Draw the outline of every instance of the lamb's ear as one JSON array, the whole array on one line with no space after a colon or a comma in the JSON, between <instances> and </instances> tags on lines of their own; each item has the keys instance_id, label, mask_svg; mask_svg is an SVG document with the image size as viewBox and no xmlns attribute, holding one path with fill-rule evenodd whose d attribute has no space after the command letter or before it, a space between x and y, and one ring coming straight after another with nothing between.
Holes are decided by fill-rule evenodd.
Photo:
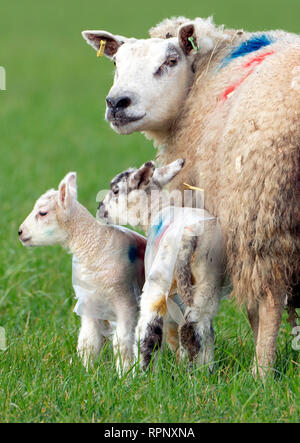
<instances>
[{"instance_id":1,"label":"lamb's ear","mask_svg":"<svg viewBox=\"0 0 300 443\"><path fill-rule=\"evenodd\" d=\"M180 171L184 165L185 162L184 159L177 159L177 160L173 162L168 165L162 167L155 170L153 178L159 183L161 187L162 187L171 181Z\"/></svg>"},{"instance_id":2,"label":"lamb's ear","mask_svg":"<svg viewBox=\"0 0 300 443\"><path fill-rule=\"evenodd\" d=\"M75 172L69 172L61 182L59 186L59 189L58 202L61 207L66 210L71 208L73 204L77 199L77 184L76 182L77 176Z\"/></svg>"},{"instance_id":3,"label":"lamb's ear","mask_svg":"<svg viewBox=\"0 0 300 443\"><path fill-rule=\"evenodd\" d=\"M187 24L183 24L179 29L178 36L179 45L186 55L188 55L192 54L195 49L198 45L195 26L194 23L191 22ZM193 45L191 41L191 39L193 41Z\"/></svg>"},{"instance_id":4,"label":"lamb's ear","mask_svg":"<svg viewBox=\"0 0 300 443\"><path fill-rule=\"evenodd\" d=\"M82 32L82 36L87 42L90 45L97 51L99 50L101 41L105 41L104 54L106 56L110 59L115 55L121 45L124 44L127 38L118 35L114 35L108 32L100 30L88 30Z\"/></svg>"},{"instance_id":5,"label":"lamb's ear","mask_svg":"<svg viewBox=\"0 0 300 443\"><path fill-rule=\"evenodd\" d=\"M146 163L137 170L132 176L130 182L130 186L134 188L135 189L141 189L147 186L149 183L154 173L155 169L155 167L154 162L151 161Z\"/></svg>"}]
</instances>

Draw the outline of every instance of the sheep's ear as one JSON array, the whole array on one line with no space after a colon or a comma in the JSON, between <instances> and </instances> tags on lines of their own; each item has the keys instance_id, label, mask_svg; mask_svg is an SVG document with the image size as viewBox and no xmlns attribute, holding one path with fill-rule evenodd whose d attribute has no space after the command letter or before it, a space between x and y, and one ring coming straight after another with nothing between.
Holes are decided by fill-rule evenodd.
<instances>
[{"instance_id":1,"label":"sheep's ear","mask_svg":"<svg viewBox=\"0 0 300 443\"><path fill-rule=\"evenodd\" d=\"M77 184L76 182L77 176L75 172L69 172L61 182L59 186L59 191L58 202L60 206L64 209L70 209L75 201L77 200Z\"/></svg>"},{"instance_id":2,"label":"sheep's ear","mask_svg":"<svg viewBox=\"0 0 300 443\"><path fill-rule=\"evenodd\" d=\"M146 163L135 172L132 176L130 182L131 187L135 189L141 189L147 186L149 183L154 173L155 169L155 167L154 162L151 161Z\"/></svg>"},{"instance_id":3,"label":"sheep's ear","mask_svg":"<svg viewBox=\"0 0 300 443\"><path fill-rule=\"evenodd\" d=\"M162 167L155 170L153 178L159 183L161 187L162 187L171 181L180 171L184 165L185 162L184 159L179 159L167 165Z\"/></svg>"},{"instance_id":4,"label":"sheep's ear","mask_svg":"<svg viewBox=\"0 0 300 443\"><path fill-rule=\"evenodd\" d=\"M203 55L212 50L219 41L229 41L232 37L226 33L223 26L215 26L212 16L205 19L199 17L188 23L183 23L178 32L178 38L180 46L186 55L190 55L198 53Z\"/></svg>"},{"instance_id":5,"label":"sheep's ear","mask_svg":"<svg viewBox=\"0 0 300 443\"><path fill-rule=\"evenodd\" d=\"M194 50L195 52L195 47L198 47L198 44L197 40L196 31L194 24L190 22L191 23L185 24L183 24L180 28L178 34L179 45L186 55L190 55ZM192 45L192 43L190 39L192 39L193 43Z\"/></svg>"},{"instance_id":6,"label":"sheep's ear","mask_svg":"<svg viewBox=\"0 0 300 443\"><path fill-rule=\"evenodd\" d=\"M116 54L120 46L126 42L127 38L118 35L114 35L108 32L100 30L88 30L82 32L82 36L87 42L90 45L97 51L99 50L101 41L105 41L104 55L110 59Z\"/></svg>"}]
</instances>

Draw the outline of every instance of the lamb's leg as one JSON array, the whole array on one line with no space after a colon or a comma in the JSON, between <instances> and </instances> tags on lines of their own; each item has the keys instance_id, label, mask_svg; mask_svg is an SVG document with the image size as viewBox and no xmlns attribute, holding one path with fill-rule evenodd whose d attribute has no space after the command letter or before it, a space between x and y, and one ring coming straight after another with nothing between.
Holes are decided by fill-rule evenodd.
<instances>
[{"instance_id":1,"label":"lamb's leg","mask_svg":"<svg viewBox=\"0 0 300 443\"><path fill-rule=\"evenodd\" d=\"M266 294L259 302L259 323L256 348L256 357L257 361L255 361L254 374L257 375L257 369L260 376L264 377L274 364L277 338L280 326L284 304L284 297L274 291L267 289Z\"/></svg>"},{"instance_id":2,"label":"lamb's leg","mask_svg":"<svg viewBox=\"0 0 300 443\"><path fill-rule=\"evenodd\" d=\"M89 366L92 366L95 360L99 354L103 341L104 336L103 333L107 328L104 321L99 319L91 318L86 316L82 316L81 323L81 327L78 339L77 351L79 355L83 361L84 366L88 369Z\"/></svg>"},{"instance_id":3,"label":"lamb's leg","mask_svg":"<svg viewBox=\"0 0 300 443\"><path fill-rule=\"evenodd\" d=\"M185 315L185 320L180 329L180 339L181 345L180 352L181 358L187 358L199 365L208 365L211 370L214 358L214 342L213 319L218 311L220 299L220 294L219 269L212 266L211 261L207 266L208 254L204 254L198 264L198 271L197 278L195 282L191 271L191 261L197 245L197 238L193 237L188 237L183 239L183 244L179 254L176 269L176 277L179 293L187 307ZM199 246L201 249L201 239L199 239Z\"/></svg>"},{"instance_id":4,"label":"lamb's leg","mask_svg":"<svg viewBox=\"0 0 300 443\"><path fill-rule=\"evenodd\" d=\"M158 285L150 283L142 294L140 316L136 330L135 354L137 358L140 357L140 362L142 369L146 369L150 363L153 351L161 348L163 339L163 323L167 308L166 305L166 296ZM137 347L139 343L140 348Z\"/></svg>"},{"instance_id":5,"label":"lamb's leg","mask_svg":"<svg viewBox=\"0 0 300 443\"><path fill-rule=\"evenodd\" d=\"M114 354L116 358L116 362L117 370L120 376L130 368L134 361L134 348L135 330L137 322L137 316L138 314L136 305L132 306L128 306L124 307L117 312L117 327L114 335L113 342L113 346Z\"/></svg>"},{"instance_id":6,"label":"lamb's leg","mask_svg":"<svg viewBox=\"0 0 300 443\"><path fill-rule=\"evenodd\" d=\"M211 305L207 297L206 300L202 300L202 309L205 304L207 309L205 311L196 306L189 307L185 314L185 320L180 329L180 342L181 346L180 353L181 358L187 358L198 365L208 365L209 369L213 370L214 350L214 340L213 319L218 309L219 304L217 300L214 304L213 310L211 311Z\"/></svg>"}]
</instances>

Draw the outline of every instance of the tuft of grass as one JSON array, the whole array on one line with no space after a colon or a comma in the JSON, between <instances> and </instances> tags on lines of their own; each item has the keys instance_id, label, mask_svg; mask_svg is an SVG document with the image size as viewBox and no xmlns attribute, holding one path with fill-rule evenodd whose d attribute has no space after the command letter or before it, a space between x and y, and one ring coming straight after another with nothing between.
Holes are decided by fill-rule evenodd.
<instances>
[{"instance_id":1,"label":"tuft of grass","mask_svg":"<svg viewBox=\"0 0 300 443\"><path fill-rule=\"evenodd\" d=\"M72 311L74 301L71 283L71 259L61 248L24 249L18 241L17 234L18 227L42 192L57 185L67 171L78 171L80 200L95 214L97 191L107 188L112 176L130 166L138 166L156 155L152 144L138 133L127 137L116 135L104 121L105 97L112 83L112 66L106 59L97 59L96 54L82 39L80 33L83 29L104 29L129 36L146 37L148 29L163 18L174 15L203 16L214 14L217 22L238 28L256 29L281 28L299 32L300 4L295 0L252 1L245 4L236 0L191 2L183 6L179 0L153 1L142 5L136 0L104 4L94 0L84 3L78 0L43 2L28 0L17 5L9 1L0 7L0 65L5 67L7 76L7 91L0 91L0 137L1 149L0 175L1 220L0 227L0 324L6 331L8 349L0 352L0 422L7 422L220 422L299 422L299 352L293 351L291 346L292 336L289 326L283 322L279 337L275 374L264 383L252 378L250 369L254 350L252 336L244 311L239 311L233 302L224 300L216 321L216 361L214 374L209 374L205 368L195 368L189 371L167 349L160 355L151 372L117 378L110 343L106 345L94 369L86 372L75 352L79 320Z\"/></svg>"}]
</instances>

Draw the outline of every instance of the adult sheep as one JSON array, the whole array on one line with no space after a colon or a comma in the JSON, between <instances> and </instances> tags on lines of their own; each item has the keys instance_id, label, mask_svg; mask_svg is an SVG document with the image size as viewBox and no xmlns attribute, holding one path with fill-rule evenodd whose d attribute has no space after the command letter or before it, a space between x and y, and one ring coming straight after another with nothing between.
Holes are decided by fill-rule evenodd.
<instances>
[{"instance_id":1,"label":"adult sheep","mask_svg":"<svg viewBox=\"0 0 300 443\"><path fill-rule=\"evenodd\" d=\"M150 39L143 40L129 39L103 31L85 31L82 36L97 50L105 45L104 54L115 62L116 68L114 83L106 99L107 105L106 118L117 133L124 134L141 131L159 147L158 157L161 164L167 164L178 158L185 158L185 166L171 184L172 189L183 189L184 182L205 188L205 208L219 220L226 247L227 265L233 287L233 293L239 303L245 303L256 344L256 355L260 373L273 366L278 332L286 297L295 297L300 268L300 86L300 36L280 31L252 33L216 27L211 19L198 18L192 21L181 17L164 21L150 31Z\"/></svg>"}]
</instances>

